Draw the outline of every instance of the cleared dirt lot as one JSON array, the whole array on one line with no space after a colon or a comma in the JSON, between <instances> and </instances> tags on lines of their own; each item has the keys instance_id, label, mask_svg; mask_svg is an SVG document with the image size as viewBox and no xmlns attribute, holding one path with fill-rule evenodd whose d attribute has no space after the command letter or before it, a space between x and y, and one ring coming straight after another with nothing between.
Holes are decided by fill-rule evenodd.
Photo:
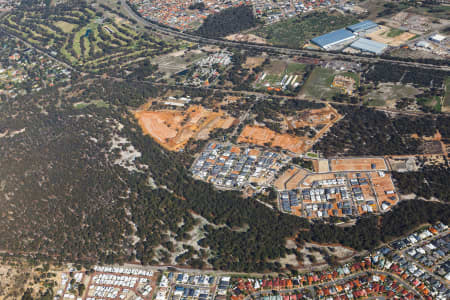
<instances>
[{"instance_id":1,"label":"cleared dirt lot","mask_svg":"<svg viewBox=\"0 0 450 300\"><path fill-rule=\"evenodd\" d=\"M217 128L221 128L226 129L232 126L235 119L226 115L224 112L213 112L201 106L191 106L185 111L166 110L160 111L139 111L134 114L138 120L139 124L145 133L153 137L157 142L168 150L175 151L182 149L190 138L199 139L206 139L211 131Z\"/></svg>"},{"instance_id":2,"label":"cleared dirt lot","mask_svg":"<svg viewBox=\"0 0 450 300\"><path fill-rule=\"evenodd\" d=\"M412 38L416 36L416 34L409 32L405 32L398 34L394 33L392 28L385 26L381 25L379 30L368 34L365 36L375 41L387 44L396 47L401 45L405 43L411 39Z\"/></svg>"},{"instance_id":3,"label":"cleared dirt lot","mask_svg":"<svg viewBox=\"0 0 450 300\"><path fill-rule=\"evenodd\" d=\"M330 161L332 171L360 171L381 170L388 170L384 158L355 158L353 159L334 159ZM374 165L374 167L371 166Z\"/></svg>"},{"instance_id":4,"label":"cleared dirt lot","mask_svg":"<svg viewBox=\"0 0 450 300\"><path fill-rule=\"evenodd\" d=\"M248 42L262 44L267 44L267 42L264 38L257 36L253 34L233 34L228 36L227 35L226 39L231 41Z\"/></svg>"},{"instance_id":5,"label":"cleared dirt lot","mask_svg":"<svg viewBox=\"0 0 450 300\"><path fill-rule=\"evenodd\" d=\"M383 177L376 173L371 173L371 179L377 198L378 202L380 206L384 203L388 203L392 207L398 203L398 196L395 192L395 188L393 184L392 179L390 174L385 174Z\"/></svg>"},{"instance_id":6,"label":"cleared dirt lot","mask_svg":"<svg viewBox=\"0 0 450 300\"><path fill-rule=\"evenodd\" d=\"M294 153L304 153L307 146L301 138L293 135L287 134L281 134L264 127L247 125L242 132L237 141L239 143L247 143L262 146L279 147L290 151Z\"/></svg>"},{"instance_id":7,"label":"cleared dirt lot","mask_svg":"<svg viewBox=\"0 0 450 300\"><path fill-rule=\"evenodd\" d=\"M274 183L275 188L279 190L283 190L286 188L285 185L287 181L299 171L299 169L295 167L292 167L285 171Z\"/></svg>"},{"instance_id":8,"label":"cleared dirt lot","mask_svg":"<svg viewBox=\"0 0 450 300\"><path fill-rule=\"evenodd\" d=\"M299 111L295 117L287 117L283 115L279 116L283 118L287 128L292 129L304 127L316 127L320 125L320 130L319 128L312 132L314 136L299 136L291 134L277 132L262 126L247 125L240 135L237 141L239 143L247 143L262 146L266 146L274 148L278 147L282 149L288 150L294 153L304 153L310 150L313 145L321 136L327 132L330 127L334 125L341 117L335 109L328 105L327 107L320 109L307 110Z\"/></svg>"},{"instance_id":9,"label":"cleared dirt lot","mask_svg":"<svg viewBox=\"0 0 450 300\"><path fill-rule=\"evenodd\" d=\"M302 180L310 173L303 169L301 170L300 170L290 179L286 182L286 188L289 189L293 189L297 188Z\"/></svg>"}]
</instances>

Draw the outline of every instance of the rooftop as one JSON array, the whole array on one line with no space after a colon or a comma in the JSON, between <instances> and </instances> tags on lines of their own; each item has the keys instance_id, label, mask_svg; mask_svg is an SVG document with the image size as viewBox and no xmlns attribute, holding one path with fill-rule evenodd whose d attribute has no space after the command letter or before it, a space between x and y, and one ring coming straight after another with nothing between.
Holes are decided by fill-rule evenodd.
<instances>
[{"instance_id":1,"label":"rooftop","mask_svg":"<svg viewBox=\"0 0 450 300\"><path fill-rule=\"evenodd\" d=\"M361 22L347 27L347 29L353 32L358 32L370 29L375 27L379 25L378 24L372 21L368 20Z\"/></svg>"},{"instance_id":2,"label":"rooftop","mask_svg":"<svg viewBox=\"0 0 450 300\"><path fill-rule=\"evenodd\" d=\"M359 39L352 43L351 47L359 50L368 52L376 54L380 54L387 48L386 44L381 43L371 40L363 38L359 38Z\"/></svg>"},{"instance_id":3,"label":"rooftop","mask_svg":"<svg viewBox=\"0 0 450 300\"><path fill-rule=\"evenodd\" d=\"M354 38L355 35L351 32L345 29L341 29L334 31L312 39L311 41L321 47L325 47L342 42L349 39Z\"/></svg>"}]
</instances>

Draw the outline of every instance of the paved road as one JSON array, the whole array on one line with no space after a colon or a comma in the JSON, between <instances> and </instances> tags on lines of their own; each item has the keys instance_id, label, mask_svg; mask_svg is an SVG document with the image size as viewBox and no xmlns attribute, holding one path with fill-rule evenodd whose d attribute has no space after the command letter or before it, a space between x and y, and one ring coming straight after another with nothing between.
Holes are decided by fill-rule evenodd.
<instances>
[{"instance_id":1,"label":"paved road","mask_svg":"<svg viewBox=\"0 0 450 300\"><path fill-rule=\"evenodd\" d=\"M306 289L311 289L315 287L324 287L331 286L337 284L342 284L351 279L364 275L374 275L372 274L390 276L394 278L404 286L411 292L421 299L423 298L415 289L402 279L396 275L388 272L376 270L371 270L369 271L364 271L351 274L348 276L339 279L324 283L320 283L307 286L299 288L289 289L285 289L277 290L277 292L282 293L288 293L300 291ZM259 291L245 297L244 300L249 300L253 298L261 296L262 294L266 294L270 292L270 290L266 290L264 291ZM374 299L378 299L375 296Z\"/></svg>"},{"instance_id":2,"label":"paved road","mask_svg":"<svg viewBox=\"0 0 450 300\"><path fill-rule=\"evenodd\" d=\"M182 88L184 87L195 88L201 90L209 90L231 94L264 97L270 97L271 95L265 93L253 91L235 91L221 88L207 87L201 87L182 85L172 85L147 81L139 81L139 82L168 87ZM25 43L29 47L33 48L40 53L58 62L65 67L73 71L79 71L68 63L53 56L44 50L37 47L27 42L20 37L6 30L5 33L15 37ZM276 97L286 99L294 99L311 101L317 103L341 105L354 106L363 106L359 103L354 104L352 103L343 103L330 100L323 100L303 98L298 96L293 96L273 95ZM412 112L401 110L385 108L372 107L374 109L388 113L416 116L427 115L435 116L437 113L418 112ZM163 28L141 18L135 14L127 4L125 0L121 0L123 6L130 14L136 18L138 22L144 22L152 25L158 28ZM125 79L121 78L109 77L110 79L123 81ZM276 48L284 51L286 49L280 48ZM97 77L101 77L101 75L93 75ZM0 30L2 29L2 25L0 23ZM328 55L327 53L323 53L321 54ZM85 75L85 73L81 73L81 75ZM450 113L441 113L444 114L450 114ZM298 50L292 50L293 52Z\"/></svg>"},{"instance_id":3,"label":"paved road","mask_svg":"<svg viewBox=\"0 0 450 300\"><path fill-rule=\"evenodd\" d=\"M408 62L392 59L388 59L377 57L364 57L355 55L340 53L333 53L302 49L288 49L280 47L265 45L231 41L201 37L196 35L174 30L149 21L137 15L129 5L126 0L121 0L123 10L125 11L140 24L146 27L148 27L162 34L193 42L217 45L229 47L234 47L252 49L275 52L280 54L297 55L306 54L336 59L340 59L340 58L354 61L369 62L387 62L401 65L418 67L432 69L437 69L450 71L450 66L440 66L429 64L414 62Z\"/></svg>"}]
</instances>

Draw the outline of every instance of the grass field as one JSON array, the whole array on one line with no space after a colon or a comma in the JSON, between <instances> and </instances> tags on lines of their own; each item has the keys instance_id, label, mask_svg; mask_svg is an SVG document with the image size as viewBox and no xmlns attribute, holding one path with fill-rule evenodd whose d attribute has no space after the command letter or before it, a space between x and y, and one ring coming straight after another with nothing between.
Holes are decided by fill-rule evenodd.
<instances>
[{"instance_id":1,"label":"grass field","mask_svg":"<svg viewBox=\"0 0 450 300\"><path fill-rule=\"evenodd\" d=\"M445 109L450 109L450 77L447 77L445 83L445 92L444 105Z\"/></svg>"},{"instance_id":2,"label":"grass field","mask_svg":"<svg viewBox=\"0 0 450 300\"><path fill-rule=\"evenodd\" d=\"M434 110L436 112L441 112L442 110L441 100L440 97L436 96L432 97L424 98L419 98L417 99L417 103L421 106L425 106L430 108Z\"/></svg>"},{"instance_id":3,"label":"grass field","mask_svg":"<svg viewBox=\"0 0 450 300\"><path fill-rule=\"evenodd\" d=\"M338 73L332 69L328 69L320 67L316 67L312 72L306 82L301 91L303 95L310 98L321 99L330 99L340 91L338 89L331 87L334 78Z\"/></svg>"},{"instance_id":4,"label":"grass field","mask_svg":"<svg viewBox=\"0 0 450 300\"><path fill-rule=\"evenodd\" d=\"M414 99L416 95L420 94L420 90L410 85L381 84L377 89L371 91L371 92L362 98L370 105L377 106L384 106L388 102L396 103L394 102L403 98Z\"/></svg>"},{"instance_id":5,"label":"grass field","mask_svg":"<svg viewBox=\"0 0 450 300\"><path fill-rule=\"evenodd\" d=\"M326 33L358 22L357 18L350 16L344 16L340 14L329 14L321 12L317 12L295 17L272 24L268 25L256 30L252 33L266 39L270 43L276 45L286 46L294 48L302 47L306 42L315 37Z\"/></svg>"},{"instance_id":6,"label":"grass field","mask_svg":"<svg viewBox=\"0 0 450 300\"><path fill-rule=\"evenodd\" d=\"M393 38L399 36L405 32L405 31L400 29L394 28L391 29L386 33L387 37Z\"/></svg>"},{"instance_id":7,"label":"grass field","mask_svg":"<svg viewBox=\"0 0 450 300\"><path fill-rule=\"evenodd\" d=\"M77 109L82 109L87 107L90 105L95 105L96 107L103 108L107 108L111 105L101 100L93 100L89 102L79 102L74 104L74 108Z\"/></svg>"},{"instance_id":8,"label":"grass field","mask_svg":"<svg viewBox=\"0 0 450 300\"><path fill-rule=\"evenodd\" d=\"M136 67L143 59L166 53L172 50L176 44L170 44L163 42L154 36L140 33L126 20L111 12L106 11L101 19L96 16L96 11L90 8L77 5L73 7L66 7L62 10L45 12L39 10L19 12L13 12L1 21L6 29L11 33L19 36L33 45L56 52L59 59L94 73L101 73L108 69L114 69L119 66L132 65Z\"/></svg>"},{"instance_id":9,"label":"grass field","mask_svg":"<svg viewBox=\"0 0 450 300\"><path fill-rule=\"evenodd\" d=\"M72 32L77 26L77 25L63 21L58 21L54 23L54 25L61 29L63 32L68 33Z\"/></svg>"}]
</instances>

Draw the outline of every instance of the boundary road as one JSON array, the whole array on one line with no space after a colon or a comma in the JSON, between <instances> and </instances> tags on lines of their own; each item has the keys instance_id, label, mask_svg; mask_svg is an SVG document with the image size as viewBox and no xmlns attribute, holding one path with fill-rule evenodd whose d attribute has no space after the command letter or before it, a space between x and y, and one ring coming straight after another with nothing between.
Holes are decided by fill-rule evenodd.
<instances>
[{"instance_id":1,"label":"boundary road","mask_svg":"<svg viewBox=\"0 0 450 300\"><path fill-rule=\"evenodd\" d=\"M218 39L207 38L188 33L182 32L166 27L160 25L155 22L151 22L138 15L128 4L126 0L120 0L123 8L132 18L145 27L148 27L164 35L167 35L193 42L217 45L229 47L236 47L276 52L280 54L295 55L309 54L310 55L321 56L322 58L343 59L365 62L387 62L401 65L418 67L432 69L436 69L450 71L450 66L441 66L430 64L415 62L407 62L393 59L389 59L377 57L366 57L340 53L334 53L310 50L302 49L292 49L260 44L254 44L242 42L229 41Z\"/></svg>"}]
</instances>

